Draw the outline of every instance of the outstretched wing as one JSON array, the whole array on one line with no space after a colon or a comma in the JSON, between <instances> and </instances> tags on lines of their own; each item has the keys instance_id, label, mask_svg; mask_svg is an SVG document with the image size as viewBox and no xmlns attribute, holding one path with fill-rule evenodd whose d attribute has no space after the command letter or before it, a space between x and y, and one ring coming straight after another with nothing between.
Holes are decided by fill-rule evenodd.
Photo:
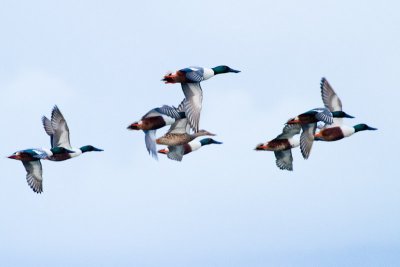
<instances>
[{"instance_id":1,"label":"outstretched wing","mask_svg":"<svg viewBox=\"0 0 400 267\"><path fill-rule=\"evenodd\" d=\"M171 107L167 105L163 105L162 107L156 108L155 107L155 111L156 111L164 115L168 116L172 118L177 119L181 118L181 114L180 116L178 109L174 107Z\"/></svg>"},{"instance_id":2,"label":"outstretched wing","mask_svg":"<svg viewBox=\"0 0 400 267\"><path fill-rule=\"evenodd\" d=\"M342 104L340 99L335 92L329 83L326 78L322 78L321 81L321 92L322 100L326 108L328 108L331 112L338 111L342 111Z\"/></svg>"},{"instance_id":3,"label":"outstretched wing","mask_svg":"<svg viewBox=\"0 0 400 267\"><path fill-rule=\"evenodd\" d=\"M184 153L184 147L183 145L179 145L177 146L168 146L169 153L168 151L167 156L170 160L181 161L183 157Z\"/></svg>"},{"instance_id":4,"label":"outstretched wing","mask_svg":"<svg viewBox=\"0 0 400 267\"><path fill-rule=\"evenodd\" d=\"M278 139L288 139L294 136L295 135L300 133L301 129L301 125L299 124L286 124L282 131L282 133L275 138Z\"/></svg>"},{"instance_id":5,"label":"outstretched wing","mask_svg":"<svg viewBox=\"0 0 400 267\"><path fill-rule=\"evenodd\" d=\"M315 123L312 123L308 124L303 124L302 127L303 132L301 133L300 140L300 148L304 159L308 159L313 144L315 131L316 131L317 124Z\"/></svg>"},{"instance_id":6,"label":"outstretched wing","mask_svg":"<svg viewBox=\"0 0 400 267\"><path fill-rule=\"evenodd\" d=\"M184 109L187 119L188 117L189 123L194 132L198 132L199 128L200 115L202 107L202 102L203 96L202 89L200 85L200 83L183 83L181 84L183 92L185 96Z\"/></svg>"},{"instance_id":7,"label":"outstretched wing","mask_svg":"<svg viewBox=\"0 0 400 267\"><path fill-rule=\"evenodd\" d=\"M156 141L155 143L156 137L156 130L146 130L148 131L144 131L145 135L145 142L147 150L152 157L157 160L158 160L158 158L156 146Z\"/></svg>"},{"instance_id":8,"label":"outstretched wing","mask_svg":"<svg viewBox=\"0 0 400 267\"><path fill-rule=\"evenodd\" d=\"M185 111L184 108L185 103L185 99L184 98L177 108L178 112L184 112Z\"/></svg>"},{"instance_id":9,"label":"outstretched wing","mask_svg":"<svg viewBox=\"0 0 400 267\"><path fill-rule=\"evenodd\" d=\"M288 150L278 151L274 151L276 159L276 166L282 170L287 170L292 171L293 169L293 159L291 151L291 149L286 149Z\"/></svg>"},{"instance_id":10,"label":"outstretched wing","mask_svg":"<svg viewBox=\"0 0 400 267\"><path fill-rule=\"evenodd\" d=\"M54 129L53 128L50 120L45 116L43 116L42 119L42 123L44 128L46 132L50 137L51 148L52 147L54 147L53 142Z\"/></svg>"},{"instance_id":11,"label":"outstretched wing","mask_svg":"<svg viewBox=\"0 0 400 267\"><path fill-rule=\"evenodd\" d=\"M51 118L51 122L52 128L54 133L51 135L52 139L52 147L57 147L55 146L63 147L68 149L72 149L71 145L70 144L70 138L69 129L65 119L60 111L56 105L53 109Z\"/></svg>"},{"instance_id":12,"label":"outstretched wing","mask_svg":"<svg viewBox=\"0 0 400 267\"><path fill-rule=\"evenodd\" d=\"M37 161L22 161L27 173L26 175L26 179L28 183L28 184L32 189L33 191L37 193L41 193L43 191L42 184L42 166L40 160L35 160Z\"/></svg>"},{"instance_id":13,"label":"outstretched wing","mask_svg":"<svg viewBox=\"0 0 400 267\"><path fill-rule=\"evenodd\" d=\"M170 134L183 134L188 133L188 129L189 130L187 126L188 124L188 119L186 118L182 118L184 119L179 119L174 122L176 123L173 123L167 133Z\"/></svg>"}]
</instances>

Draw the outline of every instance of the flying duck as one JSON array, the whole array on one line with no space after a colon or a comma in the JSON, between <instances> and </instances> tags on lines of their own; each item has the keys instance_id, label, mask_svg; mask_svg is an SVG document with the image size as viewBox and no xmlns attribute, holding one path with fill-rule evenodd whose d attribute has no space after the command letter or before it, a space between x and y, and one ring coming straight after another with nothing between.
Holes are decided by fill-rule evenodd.
<instances>
[{"instance_id":1,"label":"flying duck","mask_svg":"<svg viewBox=\"0 0 400 267\"><path fill-rule=\"evenodd\" d=\"M61 147L66 148L69 152L59 154L55 154L47 158L52 161L61 161L76 157L86 152L97 151L104 151L91 145L83 146L79 148L72 148L70 142L70 135L68 126L62 114L57 106L54 106L52 111L51 120L44 116L43 115L42 120L43 126L46 132L50 137L51 144L52 148L57 147Z\"/></svg>"},{"instance_id":2,"label":"flying duck","mask_svg":"<svg viewBox=\"0 0 400 267\"><path fill-rule=\"evenodd\" d=\"M18 151L9 156L8 158L22 161L27 173L26 178L28 184L35 193L42 193L43 189L42 182L43 178L42 177L42 166L40 160L43 159L49 159L49 157L59 154L69 153L73 152L61 147L54 147L50 149L41 148L27 149Z\"/></svg>"},{"instance_id":3,"label":"flying duck","mask_svg":"<svg viewBox=\"0 0 400 267\"><path fill-rule=\"evenodd\" d=\"M190 125L192 129L196 132L199 130L199 125L200 115L202 107L202 100L203 96L202 89L199 83L219 74L232 72L233 73L239 73L240 71L231 68L223 65L212 68L190 67L179 70L174 73L170 73L164 76L162 80L166 83L181 83L182 89L185 96L184 109Z\"/></svg>"},{"instance_id":4,"label":"flying duck","mask_svg":"<svg viewBox=\"0 0 400 267\"><path fill-rule=\"evenodd\" d=\"M262 150L267 151L274 151L276 162L277 167L282 170L286 170L293 171L293 159L291 149L300 145L299 140L293 137L298 134L299 134L301 130L301 126L298 124L287 124L283 129L281 134L274 139L263 144L260 144L254 149L260 151Z\"/></svg>"},{"instance_id":5,"label":"flying duck","mask_svg":"<svg viewBox=\"0 0 400 267\"><path fill-rule=\"evenodd\" d=\"M322 78L320 84L322 101L323 101L325 107L332 113L333 119L333 125L337 124L341 124L343 118L354 118L354 117L344 112L343 111L342 107L342 103L340 99L331 86L326 78Z\"/></svg>"},{"instance_id":6,"label":"flying duck","mask_svg":"<svg viewBox=\"0 0 400 267\"><path fill-rule=\"evenodd\" d=\"M199 141L197 140L194 140L188 143L183 145L173 146L169 146L166 148L159 150L158 153L165 154L166 154L168 158L172 160L181 161L183 157L183 155L190 153L199 149L203 146L213 144L222 144L222 142L216 141L214 139L210 138L205 138Z\"/></svg>"},{"instance_id":7,"label":"flying duck","mask_svg":"<svg viewBox=\"0 0 400 267\"><path fill-rule=\"evenodd\" d=\"M150 155L157 159L157 153L155 140L156 138L156 130L165 126L173 124L177 119L185 118L185 113L181 111L183 103L177 108L164 105L161 107L155 108L146 113L141 119L140 121L133 123L126 128L132 130L142 130L145 134L145 141L146 147Z\"/></svg>"},{"instance_id":8,"label":"flying duck","mask_svg":"<svg viewBox=\"0 0 400 267\"><path fill-rule=\"evenodd\" d=\"M183 118L178 120L173 124L165 135L157 139L156 138L156 143L162 145L172 146L183 145L188 143L196 138L200 136L208 135L212 136L216 135L204 130L200 130L194 134L190 134L190 127L187 118Z\"/></svg>"},{"instance_id":9,"label":"flying duck","mask_svg":"<svg viewBox=\"0 0 400 267\"><path fill-rule=\"evenodd\" d=\"M327 124L332 124L333 120L332 113L326 108L316 108L301 114L294 118L289 120L286 124L300 124L303 130L300 137L300 148L304 159L308 159L312 146L314 140L314 136L317 126L317 121L321 121Z\"/></svg>"},{"instance_id":10,"label":"flying duck","mask_svg":"<svg viewBox=\"0 0 400 267\"><path fill-rule=\"evenodd\" d=\"M358 124L354 126L353 127L342 124L335 124L337 125L325 127L318 132L314 136L316 141L336 141L352 135L357 132L367 130L377 130L377 128L375 128L371 127L366 124Z\"/></svg>"}]
</instances>

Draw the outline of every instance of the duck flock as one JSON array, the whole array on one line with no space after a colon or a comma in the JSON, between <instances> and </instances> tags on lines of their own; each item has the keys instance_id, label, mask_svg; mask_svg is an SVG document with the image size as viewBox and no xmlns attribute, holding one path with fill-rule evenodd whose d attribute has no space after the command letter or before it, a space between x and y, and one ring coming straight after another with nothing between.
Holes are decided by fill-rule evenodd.
<instances>
[{"instance_id":1,"label":"duck flock","mask_svg":"<svg viewBox=\"0 0 400 267\"><path fill-rule=\"evenodd\" d=\"M206 136L214 136L216 135L205 130L199 130L200 118L202 106L203 93L200 83L218 74L241 72L226 66L222 65L213 68L193 67L188 67L166 75L161 79L167 84L180 83L185 97L177 107L165 105L153 109L147 112L140 120L128 125L128 130L142 130L145 135L145 144L148 152L153 158L158 159L157 153L166 154L170 160L182 161L184 155L197 150L206 145L223 143L210 138L204 138L198 141L197 137ZM321 94L324 108L315 108L301 114L287 121L281 133L273 140L257 145L255 151L274 151L277 167L283 170L293 171L293 160L291 149L299 146L304 159L308 159L314 141L335 141L348 137L357 132L365 130L378 130L365 124L358 124L354 126L348 126L343 123L343 118L355 118L343 111L341 101L327 80L322 77L321 84ZM42 121L45 131L50 137L51 149L40 148L20 150L12 154L9 158L22 161L27 173L26 177L28 184L35 193L43 193L41 160L62 161L76 157L86 152L104 151L91 145L83 146L79 148L73 148L70 143L70 135L67 123L58 107L54 106L50 119L43 116ZM171 125L167 133L160 137L156 137L156 130L168 125ZM157 145L167 146L157 151ZM300 138L294 138L300 133Z\"/></svg>"},{"instance_id":2,"label":"duck flock","mask_svg":"<svg viewBox=\"0 0 400 267\"><path fill-rule=\"evenodd\" d=\"M343 118L355 118L342 110L342 102L329 83L326 78L321 78L321 92L322 100L324 104L325 108L315 108L309 111L305 112L286 122L281 134L274 139L266 143L257 145L256 150L261 150L274 151L276 160L277 167L283 170L293 171L293 159L291 149L299 146L304 159L308 159L311 151L314 140L319 141L336 141L348 137L357 132L365 130L378 130L365 124L358 124L354 126L348 126L343 123ZM293 137L300 134L300 140Z\"/></svg>"}]
</instances>

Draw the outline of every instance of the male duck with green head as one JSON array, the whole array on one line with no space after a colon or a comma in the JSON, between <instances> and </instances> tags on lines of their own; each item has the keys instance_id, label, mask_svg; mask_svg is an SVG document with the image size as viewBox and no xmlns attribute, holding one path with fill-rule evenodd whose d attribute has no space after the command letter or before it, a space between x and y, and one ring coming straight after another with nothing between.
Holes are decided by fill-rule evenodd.
<instances>
[{"instance_id":1,"label":"male duck with green head","mask_svg":"<svg viewBox=\"0 0 400 267\"><path fill-rule=\"evenodd\" d=\"M229 73L230 72L235 73L239 73L239 70L235 70L225 65L221 65L213 68L194 67L190 67L179 70L174 73L170 73L164 76L162 80L166 83L199 83L212 77L219 74Z\"/></svg>"},{"instance_id":2,"label":"male duck with green head","mask_svg":"<svg viewBox=\"0 0 400 267\"><path fill-rule=\"evenodd\" d=\"M162 80L166 83L181 83L182 89L185 96L184 109L187 118L188 118L190 127L196 132L199 131L199 126L200 114L202 106L202 100L203 96L201 87L199 83L216 75L226 73L238 73L241 71L236 70L224 65L223 65L212 68L194 67L190 67L179 70L174 73L170 73L164 76Z\"/></svg>"},{"instance_id":3,"label":"male duck with green head","mask_svg":"<svg viewBox=\"0 0 400 267\"><path fill-rule=\"evenodd\" d=\"M333 124L329 125L325 125L319 132L314 135L314 139L320 141L334 141L339 140L352 135L357 132L367 130L378 130L365 124L358 124L352 127L343 124L343 118L355 118L342 111L342 103L340 99L329 83L326 78L321 78L321 94L324 105L332 112L333 116Z\"/></svg>"},{"instance_id":4,"label":"male duck with green head","mask_svg":"<svg viewBox=\"0 0 400 267\"><path fill-rule=\"evenodd\" d=\"M72 148L70 142L70 138L69 129L65 119L57 106L55 106L52 111L51 120L44 116L42 117L42 121L45 131L49 135L51 139L51 143L52 147L61 147L66 148L69 152L58 154L54 154L47 159L54 161L61 161L76 157L82 154L87 152L98 151L104 151L91 145L83 146L79 148Z\"/></svg>"}]
</instances>

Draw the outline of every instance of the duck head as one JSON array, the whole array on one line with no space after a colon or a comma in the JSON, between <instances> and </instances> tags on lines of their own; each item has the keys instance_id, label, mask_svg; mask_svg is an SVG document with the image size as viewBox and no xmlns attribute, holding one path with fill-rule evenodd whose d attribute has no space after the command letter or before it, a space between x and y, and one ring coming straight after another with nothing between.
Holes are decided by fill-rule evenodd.
<instances>
[{"instance_id":1,"label":"duck head","mask_svg":"<svg viewBox=\"0 0 400 267\"><path fill-rule=\"evenodd\" d=\"M200 142L202 146L206 145L215 144L222 144L222 142L217 141L211 138L205 138L201 140L200 141Z\"/></svg>"},{"instance_id":2,"label":"duck head","mask_svg":"<svg viewBox=\"0 0 400 267\"><path fill-rule=\"evenodd\" d=\"M300 123L300 120L298 116L297 117L289 119L287 122L287 124L296 124Z\"/></svg>"},{"instance_id":3,"label":"duck head","mask_svg":"<svg viewBox=\"0 0 400 267\"><path fill-rule=\"evenodd\" d=\"M258 151L262 151L267 149L267 145L262 143L258 144L254 150Z\"/></svg>"},{"instance_id":4,"label":"duck head","mask_svg":"<svg viewBox=\"0 0 400 267\"><path fill-rule=\"evenodd\" d=\"M21 160L21 153L20 152L16 152L12 154L13 155L8 156L8 158L17 160Z\"/></svg>"},{"instance_id":5,"label":"duck head","mask_svg":"<svg viewBox=\"0 0 400 267\"><path fill-rule=\"evenodd\" d=\"M127 129L132 130L141 130L141 123L139 122L135 122L131 124L127 127Z\"/></svg>"},{"instance_id":6,"label":"duck head","mask_svg":"<svg viewBox=\"0 0 400 267\"><path fill-rule=\"evenodd\" d=\"M332 114L333 117L336 118L355 118L355 117L348 114L342 111L333 111Z\"/></svg>"},{"instance_id":7,"label":"duck head","mask_svg":"<svg viewBox=\"0 0 400 267\"><path fill-rule=\"evenodd\" d=\"M358 124L354 126L353 126L355 130L355 132L357 132L367 130L377 130L377 128L375 128L371 127L366 124Z\"/></svg>"},{"instance_id":8,"label":"duck head","mask_svg":"<svg viewBox=\"0 0 400 267\"><path fill-rule=\"evenodd\" d=\"M158 150L158 153L164 154L168 154L169 153L169 149L167 148L163 148L165 149Z\"/></svg>"},{"instance_id":9,"label":"duck head","mask_svg":"<svg viewBox=\"0 0 400 267\"><path fill-rule=\"evenodd\" d=\"M97 148L91 145L87 145L82 147L79 149L83 152L81 153L96 151L104 151L104 150Z\"/></svg>"},{"instance_id":10,"label":"duck head","mask_svg":"<svg viewBox=\"0 0 400 267\"><path fill-rule=\"evenodd\" d=\"M218 66L211 69L213 70L215 75L220 74L232 72L233 73L237 73L241 72L239 70L235 70L227 66L223 65L220 66Z\"/></svg>"}]
</instances>

